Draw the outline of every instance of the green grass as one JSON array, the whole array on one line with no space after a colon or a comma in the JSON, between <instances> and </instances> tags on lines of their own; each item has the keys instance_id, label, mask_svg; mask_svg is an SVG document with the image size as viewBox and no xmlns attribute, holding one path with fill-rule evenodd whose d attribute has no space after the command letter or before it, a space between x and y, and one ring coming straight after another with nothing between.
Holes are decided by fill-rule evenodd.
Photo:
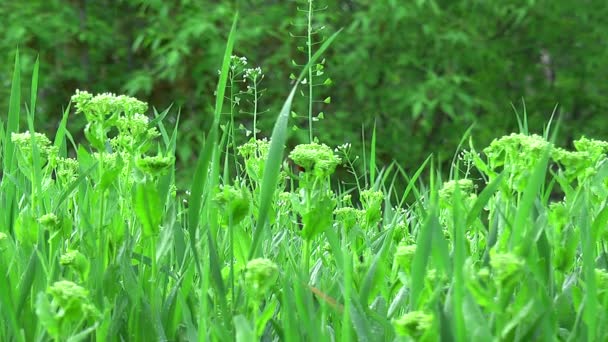
<instances>
[{"instance_id":1,"label":"green grass","mask_svg":"<svg viewBox=\"0 0 608 342\"><path fill-rule=\"evenodd\" d=\"M308 61L284 103L269 141L258 139L236 147L233 122L223 122L222 115L236 27L236 18L228 40L219 78L213 124L207 133L188 189L177 189L176 178L188 176L176 173L174 154L180 139L175 128L166 127L162 119L174 113L152 111L153 118L146 120L147 105L131 97L77 92L59 124L54 139L22 132L19 123L27 120L29 132L34 132L38 65L33 74L29 110L21 112L19 58L17 53L8 116L0 125L2 172L0 191L0 341L94 340L99 341L231 341L365 340L374 341L446 340L469 341L594 341L607 339L608 277L606 243L608 236L608 143L584 138L574 142L575 152L561 149L542 137L523 133L499 138L478 153L473 145L457 153L447 180L430 158L409 177L400 164L378 165L375 150L383 135L374 128L367 158L361 164L346 144L335 149L315 142L284 151L296 88L337 35L331 36ZM74 143L67 127L70 115L87 116L86 142ZM336 168L346 167L356 174L357 185L349 187L332 176ZM405 193L396 193L394 185L399 177L408 183Z\"/></svg>"}]
</instances>

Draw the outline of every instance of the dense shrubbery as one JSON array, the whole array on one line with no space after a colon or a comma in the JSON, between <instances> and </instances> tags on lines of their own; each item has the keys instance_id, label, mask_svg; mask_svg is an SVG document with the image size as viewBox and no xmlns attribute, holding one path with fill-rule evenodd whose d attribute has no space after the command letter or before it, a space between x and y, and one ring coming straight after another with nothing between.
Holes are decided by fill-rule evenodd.
<instances>
[{"instance_id":1,"label":"dense shrubbery","mask_svg":"<svg viewBox=\"0 0 608 342\"><path fill-rule=\"evenodd\" d=\"M406 1L323 0L313 2L314 7L327 9L315 13L314 28L327 27L314 38L318 40L343 27L344 33L327 54L326 69L335 86L319 91L316 101L331 96L332 103L315 106L314 113L325 112L325 121L315 133L325 142L335 146L350 141L355 151L361 152L361 128L369 135L375 120L383 142L377 146L379 158L386 161L397 159L409 169L421 163L432 150L442 161L451 159L453 148L469 125L477 121L474 133L480 143L486 144L499 132L504 134L514 129L511 102L522 112L521 99L526 100L531 127L540 130L557 102L563 123L559 141L564 143L582 134L608 138L601 116L606 110L606 47L608 6L601 0L579 2L546 0L490 1L442 1L438 0ZM262 0L246 1L174 1L108 0L75 2L34 0L29 2L3 1L0 7L4 33L0 41L3 84L7 84L14 47L20 46L24 52L24 71L30 70L35 54L41 52L44 81L41 87L39 105L49 117L41 128L52 131L61 114L58 110L76 87L84 87L95 92L111 91L137 96L162 109L174 101L183 108L181 138L198 143L199 129L209 128L217 62L223 52L225 34L235 7L244 13L236 54L246 56L269 72L261 85L266 91L261 101L272 115L261 115L259 129L269 131L292 72L296 70L291 61L301 63L304 56L297 47L306 47L305 40L289 35L305 35L307 16L295 7L307 9L308 1L291 2ZM192 144L182 144L178 150L178 160L189 161L194 157ZM252 124L249 116L237 113L238 121L251 131ZM303 111L305 99L296 99L295 111ZM302 130L293 143L306 141L306 131ZM0 93L0 103L6 108L7 93Z\"/></svg>"}]
</instances>

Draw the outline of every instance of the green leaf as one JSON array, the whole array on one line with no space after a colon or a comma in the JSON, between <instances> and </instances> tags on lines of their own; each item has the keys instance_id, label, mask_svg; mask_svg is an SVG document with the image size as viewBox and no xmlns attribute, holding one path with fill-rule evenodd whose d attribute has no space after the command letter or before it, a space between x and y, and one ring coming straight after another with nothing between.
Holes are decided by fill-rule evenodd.
<instances>
[{"instance_id":1,"label":"green leaf","mask_svg":"<svg viewBox=\"0 0 608 342\"><path fill-rule=\"evenodd\" d=\"M471 226L479 217L484 208L488 202L492 197L499 187L504 177L504 173L501 173L486 186L478 196L473 205L471 209L468 213L466 219L466 226Z\"/></svg>"},{"instance_id":2,"label":"green leaf","mask_svg":"<svg viewBox=\"0 0 608 342\"><path fill-rule=\"evenodd\" d=\"M55 317L55 313L51 306L51 304L48 299L44 292L39 292L36 298L36 314L38 317L42 326L46 329L47 333L53 337L53 338L58 339L60 334L59 327L59 321Z\"/></svg>"},{"instance_id":3,"label":"green leaf","mask_svg":"<svg viewBox=\"0 0 608 342\"><path fill-rule=\"evenodd\" d=\"M242 315L238 315L233 318L236 334L236 342L248 342L255 341L256 337L249 321Z\"/></svg>"},{"instance_id":4,"label":"green leaf","mask_svg":"<svg viewBox=\"0 0 608 342\"><path fill-rule=\"evenodd\" d=\"M144 182L135 184L134 206L134 210L137 217L143 228L143 235L147 237L155 236L158 234L162 216L163 210L156 185L151 182Z\"/></svg>"}]
</instances>

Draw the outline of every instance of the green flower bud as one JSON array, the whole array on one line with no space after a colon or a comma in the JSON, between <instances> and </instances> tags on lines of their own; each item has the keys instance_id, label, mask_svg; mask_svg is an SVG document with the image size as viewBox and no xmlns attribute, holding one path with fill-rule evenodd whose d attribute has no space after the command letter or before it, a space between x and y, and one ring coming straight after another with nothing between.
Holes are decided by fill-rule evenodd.
<instances>
[{"instance_id":1,"label":"green flower bud","mask_svg":"<svg viewBox=\"0 0 608 342\"><path fill-rule=\"evenodd\" d=\"M405 272L409 274L411 268L411 264L416 251L416 245L399 245L396 252L394 257L396 262Z\"/></svg>"},{"instance_id":2,"label":"green flower bud","mask_svg":"<svg viewBox=\"0 0 608 342\"><path fill-rule=\"evenodd\" d=\"M59 227L60 222L57 216L53 213L48 213L38 218L38 223L39 223L46 229L52 231Z\"/></svg>"},{"instance_id":3,"label":"green flower bud","mask_svg":"<svg viewBox=\"0 0 608 342\"><path fill-rule=\"evenodd\" d=\"M11 140L17 147L20 151L23 157L22 163L23 162L31 164L33 159L32 134L28 131L21 133L11 133ZM37 150L44 164L49 160L55 160L57 152L57 147L53 146L51 142L46 135L42 133L34 132L34 142L36 145Z\"/></svg>"},{"instance_id":4,"label":"green flower bud","mask_svg":"<svg viewBox=\"0 0 608 342\"><path fill-rule=\"evenodd\" d=\"M247 264L245 274L245 281L248 289L254 297L258 298L263 296L267 291L276 281L278 277L278 266L269 259L261 258L251 260Z\"/></svg>"},{"instance_id":5,"label":"green flower bud","mask_svg":"<svg viewBox=\"0 0 608 342\"><path fill-rule=\"evenodd\" d=\"M61 255L59 263L64 266L67 266L73 269L82 279L87 279L90 267L90 264L87 258L83 254L76 250L68 250L65 254Z\"/></svg>"},{"instance_id":6,"label":"green flower bud","mask_svg":"<svg viewBox=\"0 0 608 342\"><path fill-rule=\"evenodd\" d=\"M298 165L304 168L306 172L311 172L320 179L330 175L334 172L336 167L341 161L339 157L335 156L331 148L324 144L310 143L312 144L301 144L295 147L293 151L288 156Z\"/></svg>"},{"instance_id":7,"label":"green flower bud","mask_svg":"<svg viewBox=\"0 0 608 342\"><path fill-rule=\"evenodd\" d=\"M56 282L47 289L47 293L52 296L52 305L58 308L56 315L59 318L63 318L69 320L79 321L85 317L95 317L99 316L99 312L94 305L90 303L90 296L88 290L70 281L62 280Z\"/></svg>"},{"instance_id":8,"label":"green flower bud","mask_svg":"<svg viewBox=\"0 0 608 342\"><path fill-rule=\"evenodd\" d=\"M413 311L404 315L400 318L393 321L393 325L397 334L403 336L408 336L416 340L423 336L426 332L430 330L433 324L434 316L430 314L425 313L422 311Z\"/></svg>"},{"instance_id":9,"label":"green flower bud","mask_svg":"<svg viewBox=\"0 0 608 342\"><path fill-rule=\"evenodd\" d=\"M382 202L384 198L384 194L380 191L364 190L361 193L361 198L363 209L363 215L361 225L369 228L375 226L381 221L382 217Z\"/></svg>"},{"instance_id":10,"label":"green flower bud","mask_svg":"<svg viewBox=\"0 0 608 342\"><path fill-rule=\"evenodd\" d=\"M357 223L357 219L360 214L360 210L350 207L341 207L343 208L338 208L334 210L335 219L342 224L346 232L350 231Z\"/></svg>"},{"instance_id":11,"label":"green flower bud","mask_svg":"<svg viewBox=\"0 0 608 342\"><path fill-rule=\"evenodd\" d=\"M468 179L461 179L457 181L453 180L444 183L442 187L439 191L439 195L440 199L447 202L447 203L451 203L453 194L454 194L456 186L458 186L461 194L461 198L467 196L473 191L474 187L473 181Z\"/></svg>"},{"instance_id":12,"label":"green flower bud","mask_svg":"<svg viewBox=\"0 0 608 342\"><path fill-rule=\"evenodd\" d=\"M77 160L70 158L61 158L57 158L56 174L57 178L65 183L71 183L76 180L78 176L79 164Z\"/></svg>"},{"instance_id":13,"label":"green flower bud","mask_svg":"<svg viewBox=\"0 0 608 342\"><path fill-rule=\"evenodd\" d=\"M235 225L245 218L249 214L249 210L251 203L251 197L245 187L238 188L233 186L228 185L223 187L215 196L215 200L225 211L228 217L232 217L232 221Z\"/></svg>"},{"instance_id":14,"label":"green flower bud","mask_svg":"<svg viewBox=\"0 0 608 342\"><path fill-rule=\"evenodd\" d=\"M156 156L148 156L138 159L136 163L137 167L144 172L153 175L159 175L163 174L174 164L175 158L171 156L162 156L158 155Z\"/></svg>"},{"instance_id":15,"label":"green flower bud","mask_svg":"<svg viewBox=\"0 0 608 342\"><path fill-rule=\"evenodd\" d=\"M268 154L270 143L265 139L254 140L253 138L246 143L237 148L239 154L243 157L245 165L245 171L250 178L255 181L260 181L262 176L265 164L265 160Z\"/></svg>"},{"instance_id":16,"label":"green flower bud","mask_svg":"<svg viewBox=\"0 0 608 342\"><path fill-rule=\"evenodd\" d=\"M518 256L512 253L498 253L493 248L490 252L490 264L492 271L493 278L497 286L508 286L518 279L519 274L522 272L525 264L523 260Z\"/></svg>"}]
</instances>

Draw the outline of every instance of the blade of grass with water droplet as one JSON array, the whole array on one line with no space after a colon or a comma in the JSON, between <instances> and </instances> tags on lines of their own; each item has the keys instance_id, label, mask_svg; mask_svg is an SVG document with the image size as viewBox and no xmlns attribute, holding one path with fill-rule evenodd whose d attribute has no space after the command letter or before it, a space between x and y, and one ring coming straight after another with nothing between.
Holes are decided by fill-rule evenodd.
<instances>
[{"instance_id":1,"label":"blade of grass with water droplet","mask_svg":"<svg viewBox=\"0 0 608 342\"><path fill-rule=\"evenodd\" d=\"M4 134L3 149L4 147L3 159L2 178L0 196L0 205L3 209L3 218L5 227L13 227L13 221L15 218L15 185L7 180L6 174L13 174L17 167L15 155L15 145L12 141L11 134L19 132L20 112L21 89L19 51L17 49L15 58L9 103L8 119L6 123Z\"/></svg>"},{"instance_id":2,"label":"blade of grass with water droplet","mask_svg":"<svg viewBox=\"0 0 608 342\"><path fill-rule=\"evenodd\" d=\"M198 160L194 175L190 189L191 193L189 203L188 226L190 245L198 272L202 275L202 269L196 246L196 233L199 226L200 217L203 201L203 192L207 184L207 178L209 171L209 167L216 145L220 116L222 109L230 64L230 58L232 54L235 39L236 27L239 13L235 14L224 54L217 90L214 118L213 122L203 148L202 153L198 156Z\"/></svg>"},{"instance_id":3,"label":"blade of grass with water droplet","mask_svg":"<svg viewBox=\"0 0 608 342\"><path fill-rule=\"evenodd\" d=\"M548 146L543 153L541 158L534 167L532 173L524 190L521 200L518 205L518 207L513 225L513 229L511 230L510 243L510 247L518 246L522 243L522 239L527 233L527 229L535 199L536 199L546 178L546 174L550 153L550 149Z\"/></svg>"},{"instance_id":4,"label":"blade of grass with water droplet","mask_svg":"<svg viewBox=\"0 0 608 342\"><path fill-rule=\"evenodd\" d=\"M501 173L486 186L478 196L470 210L467 215L466 220L466 226L471 226L476 221L488 202L492 197L499 187L504 177L504 173Z\"/></svg>"},{"instance_id":5,"label":"blade of grass with water droplet","mask_svg":"<svg viewBox=\"0 0 608 342\"><path fill-rule=\"evenodd\" d=\"M452 299L452 314L454 329L454 334L458 341L467 341L467 332L465 322L463 309L464 297L466 293L466 289L464 286L464 277L463 272L466 255L465 237L466 231L464 216L465 215L463 207L461 191L456 178L456 184L452 199L452 209L454 229L453 234L453 264Z\"/></svg>"},{"instance_id":6,"label":"blade of grass with water droplet","mask_svg":"<svg viewBox=\"0 0 608 342\"><path fill-rule=\"evenodd\" d=\"M412 283L410 293L410 310L417 310L420 297L425 286L424 282L433 247L433 238L434 234L433 230L437 230L441 231L441 226L438 220L435 207L431 208L425 221L418 234L416 245L416 250L412 261L411 274Z\"/></svg>"},{"instance_id":7,"label":"blade of grass with water droplet","mask_svg":"<svg viewBox=\"0 0 608 342\"><path fill-rule=\"evenodd\" d=\"M311 66L330 45L341 30L335 33L328 39L323 44L303 69L295 84L283 105L274 126L270 141L270 145L267 159L265 163L259 201L259 214L255 229L250 252L249 257L251 259L256 256L257 250L268 216L268 212L271 206L273 197L277 186L280 169L283 159L283 155L287 138L289 115L291 111L292 102L297 89L298 85L304 76L307 68Z\"/></svg>"}]
</instances>

